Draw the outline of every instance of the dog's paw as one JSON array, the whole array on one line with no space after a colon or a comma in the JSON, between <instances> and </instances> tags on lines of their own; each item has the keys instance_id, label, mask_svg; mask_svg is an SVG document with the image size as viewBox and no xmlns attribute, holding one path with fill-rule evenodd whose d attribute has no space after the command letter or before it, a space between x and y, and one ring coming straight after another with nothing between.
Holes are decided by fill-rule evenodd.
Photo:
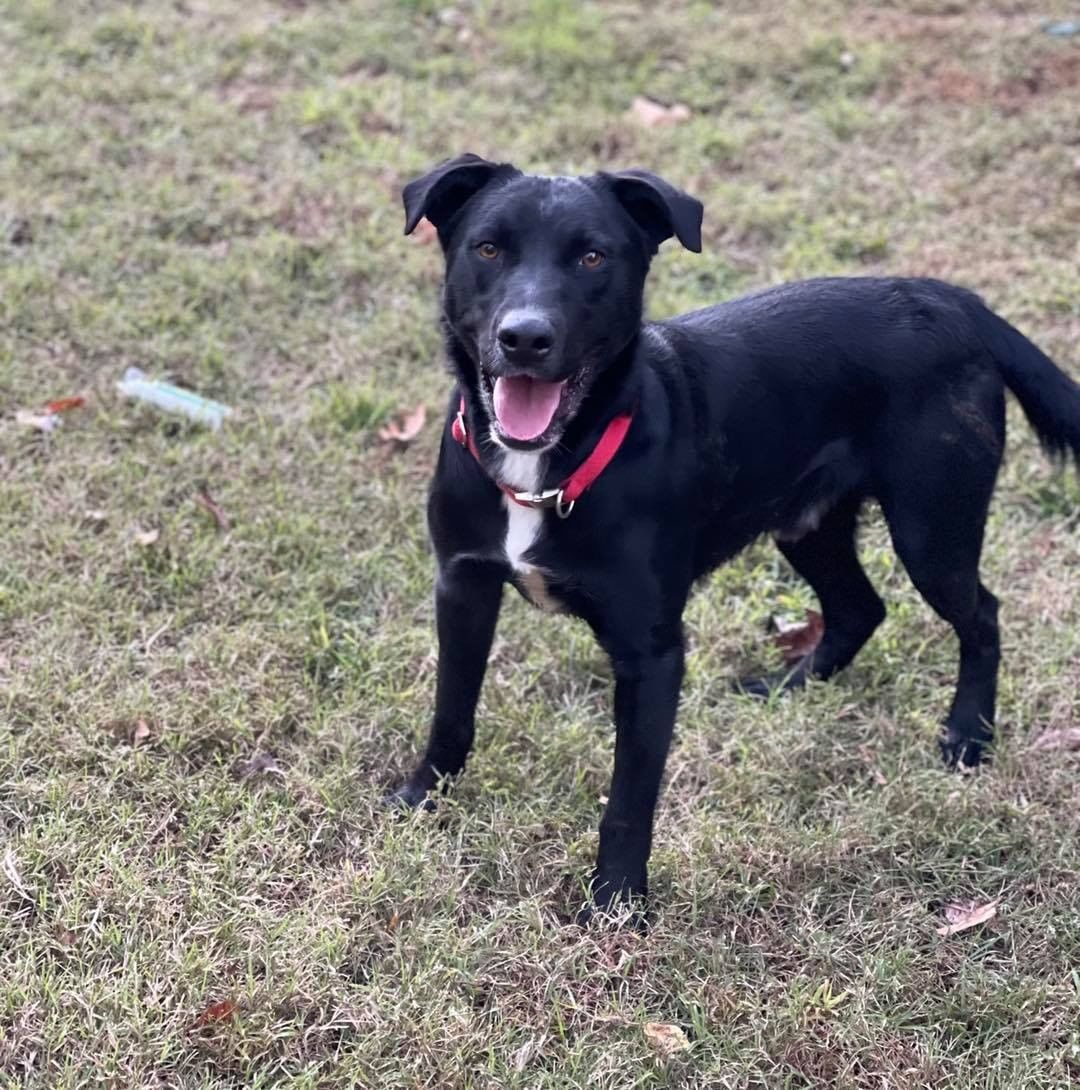
<instances>
[{"instance_id":1,"label":"dog's paw","mask_svg":"<svg viewBox=\"0 0 1080 1090\"><path fill-rule=\"evenodd\" d=\"M988 763L990 758L989 748L989 739L974 738L968 735L962 735L947 727L938 741L943 761L948 769L961 773L974 771L980 764Z\"/></svg>"},{"instance_id":2,"label":"dog's paw","mask_svg":"<svg viewBox=\"0 0 1080 1090\"><path fill-rule=\"evenodd\" d=\"M793 669L783 672L737 679L732 682L732 687L735 692L762 700L767 700L776 694L804 688L806 681L806 672L797 664Z\"/></svg>"},{"instance_id":3,"label":"dog's paw","mask_svg":"<svg viewBox=\"0 0 1080 1090\"><path fill-rule=\"evenodd\" d=\"M632 886L626 882L618 883L595 878L590 886L589 898L576 915L575 921L578 926L587 927L594 925L617 928L626 927L642 933L648 930L649 922L646 899L647 895L645 887Z\"/></svg>"},{"instance_id":4,"label":"dog's paw","mask_svg":"<svg viewBox=\"0 0 1080 1090\"><path fill-rule=\"evenodd\" d=\"M750 677L734 679L731 683L732 690L739 694L766 701L772 694L773 688L767 675L760 677Z\"/></svg>"},{"instance_id":5,"label":"dog's paw","mask_svg":"<svg viewBox=\"0 0 1080 1090\"><path fill-rule=\"evenodd\" d=\"M383 797L382 804L386 809L435 811L436 807L427 787L410 779Z\"/></svg>"},{"instance_id":6,"label":"dog's paw","mask_svg":"<svg viewBox=\"0 0 1080 1090\"><path fill-rule=\"evenodd\" d=\"M640 934L648 933L649 926L649 915L646 907L642 904L612 906L602 909L591 903L586 903L576 914L574 921L577 926L583 928L597 927L614 929L627 928Z\"/></svg>"}]
</instances>

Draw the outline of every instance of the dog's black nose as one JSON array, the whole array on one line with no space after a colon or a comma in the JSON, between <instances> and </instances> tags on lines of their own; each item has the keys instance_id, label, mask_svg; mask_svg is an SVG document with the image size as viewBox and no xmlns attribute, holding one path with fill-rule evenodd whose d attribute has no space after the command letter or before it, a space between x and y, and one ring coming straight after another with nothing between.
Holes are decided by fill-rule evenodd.
<instances>
[{"instance_id":1,"label":"dog's black nose","mask_svg":"<svg viewBox=\"0 0 1080 1090\"><path fill-rule=\"evenodd\" d=\"M497 332L497 339L507 359L517 362L539 361L550 353L555 343L555 330L553 324L540 313L527 311L511 311L502 319Z\"/></svg>"}]
</instances>

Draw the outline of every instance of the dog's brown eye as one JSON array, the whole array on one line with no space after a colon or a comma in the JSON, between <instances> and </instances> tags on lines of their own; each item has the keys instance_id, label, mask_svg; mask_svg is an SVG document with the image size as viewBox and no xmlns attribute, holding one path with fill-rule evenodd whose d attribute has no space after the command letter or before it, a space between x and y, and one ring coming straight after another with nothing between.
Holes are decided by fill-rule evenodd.
<instances>
[{"instance_id":1,"label":"dog's brown eye","mask_svg":"<svg viewBox=\"0 0 1080 1090\"><path fill-rule=\"evenodd\" d=\"M581 264L588 269L594 269L599 267L604 262L605 257L601 252L594 250L590 250L583 255L581 259Z\"/></svg>"},{"instance_id":2,"label":"dog's brown eye","mask_svg":"<svg viewBox=\"0 0 1080 1090\"><path fill-rule=\"evenodd\" d=\"M476 248L478 254L482 257L489 260L496 258L499 254L499 248L494 244L490 242L482 242Z\"/></svg>"}]
</instances>

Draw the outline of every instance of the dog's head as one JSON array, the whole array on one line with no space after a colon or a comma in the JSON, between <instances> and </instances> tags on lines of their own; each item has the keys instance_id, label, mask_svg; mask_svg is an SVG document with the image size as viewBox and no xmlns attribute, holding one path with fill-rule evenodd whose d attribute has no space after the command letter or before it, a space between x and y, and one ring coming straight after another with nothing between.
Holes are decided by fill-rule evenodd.
<instances>
[{"instance_id":1,"label":"dog's head","mask_svg":"<svg viewBox=\"0 0 1080 1090\"><path fill-rule=\"evenodd\" d=\"M444 316L449 331L475 372L458 376L477 392L492 423L492 437L508 448L542 450L557 443L601 371L628 345L640 326L644 283L651 258L662 241L673 236L689 249L699 253L702 204L654 175L639 170L579 177L543 177L524 174L512 166L465 154L406 184L403 193L408 234L424 216L436 226L446 261Z\"/></svg>"}]
</instances>

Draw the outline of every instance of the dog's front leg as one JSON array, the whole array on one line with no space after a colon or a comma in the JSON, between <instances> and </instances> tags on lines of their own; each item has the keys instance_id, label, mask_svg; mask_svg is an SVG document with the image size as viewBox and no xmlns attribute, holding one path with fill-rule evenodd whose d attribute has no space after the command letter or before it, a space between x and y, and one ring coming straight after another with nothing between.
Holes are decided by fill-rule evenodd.
<instances>
[{"instance_id":1,"label":"dog's front leg","mask_svg":"<svg viewBox=\"0 0 1080 1090\"><path fill-rule=\"evenodd\" d=\"M600 827L599 853L592 888L592 903L595 908L605 909L647 894L647 865L651 847L654 814L665 763L673 732L684 665L682 639L659 653L629 660L614 659L616 742L613 777L608 801ZM582 917L587 919L591 911L587 908Z\"/></svg>"},{"instance_id":2,"label":"dog's front leg","mask_svg":"<svg viewBox=\"0 0 1080 1090\"><path fill-rule=\"evenodd\" d=\"M388 801L402 803L414 807L429 804L428 795L443 777L456 776L462 769L473 744L475 711L489 655L501 603L503 579L500 571L494 564L466 561L447 566L440 574L436 591L436 610L439 653L435 712L425 754L408 780L392 793Z\"/></svg>"}]
</instances>

